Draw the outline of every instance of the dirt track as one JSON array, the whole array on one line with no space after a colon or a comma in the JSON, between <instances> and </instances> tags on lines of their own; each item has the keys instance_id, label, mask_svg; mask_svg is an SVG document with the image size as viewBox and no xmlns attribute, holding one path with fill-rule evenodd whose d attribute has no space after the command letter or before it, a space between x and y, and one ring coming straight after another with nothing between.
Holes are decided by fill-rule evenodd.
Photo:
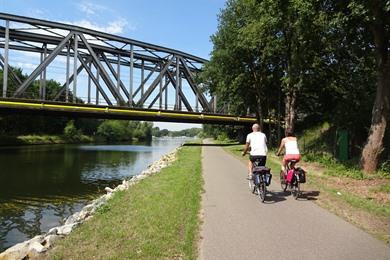
<instances>
[{"instance_id":1,"label":"dirt track","mask_svg":"<svg viewBox=\"0 0 390 260\"><path fill-rule=\"evenodd\" d=\"M246 168L244 164L225 152L219 146L203 146L203 174L205 182L205 191L202 204L203 210L203 221L200 248L200 259L341 259L390 259L390 248L382 242L316 205L307 199L294 200L290 194L281 192L278 182L274 180L270 188L266 203L261 203L257 197L249 192L246 176ZM273 173L276 180L277 174Z\"/></svg>"}]
</instances>

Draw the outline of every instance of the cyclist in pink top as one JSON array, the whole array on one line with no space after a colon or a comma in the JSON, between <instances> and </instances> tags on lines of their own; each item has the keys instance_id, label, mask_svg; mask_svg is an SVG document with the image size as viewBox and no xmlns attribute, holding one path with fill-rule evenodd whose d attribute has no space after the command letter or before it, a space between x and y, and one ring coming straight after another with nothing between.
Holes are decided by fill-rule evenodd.
<instances>
[{"instance_id":1,"label":"cyclist in pink top","mask_svg":"<svg viewBox=\"0 0 390 260\"><path fill-rule=\"evenodd\" d=\"M292 160L300 161L301 157L298 147L297 139L294 135L292 130L291 129L287 129L285 133L286 133L286 137L282 139L279 148L277 152L277 157L282 151L284 147L285 149L285 155L283 159L282 168L283 172L286 168L287 163Z\"/></svg>"}]
</instances>

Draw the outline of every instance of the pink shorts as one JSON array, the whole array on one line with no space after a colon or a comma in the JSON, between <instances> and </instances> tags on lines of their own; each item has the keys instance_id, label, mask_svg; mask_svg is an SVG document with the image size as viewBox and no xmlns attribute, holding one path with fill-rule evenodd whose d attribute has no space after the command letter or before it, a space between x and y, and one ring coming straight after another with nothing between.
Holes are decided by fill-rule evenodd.
<instances>
[{"instance_id":1,"label":"pink shorts","mask_svg":"<svg viewBox=\"0 0 390 260\"><path fill-rule=\"evenodd\" d=\"M299 160L300 162L301 156L298 154L288 154L284 156L283 160L283 164L286 165L288 161L295 160L298 162Z\"/></svg>"}]
</instances>

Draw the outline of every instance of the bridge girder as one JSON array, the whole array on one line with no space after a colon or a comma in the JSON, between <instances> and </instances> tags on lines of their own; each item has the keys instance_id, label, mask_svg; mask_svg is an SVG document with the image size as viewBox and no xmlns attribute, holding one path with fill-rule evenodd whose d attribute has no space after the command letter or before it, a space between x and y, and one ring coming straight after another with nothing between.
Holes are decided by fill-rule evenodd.
<instances>
[{"instance_id":1,"label":"bridge girder","mask_svg":"<svg viewBox=\"0 0 390 260\"><path fill-rule=\"evenodd\" d=\"M0 49L4 49L4 56L0 55L0 66L4 69L3 93L2 98L29 98L33 96L29 91L39 76L39 99L35 95L35 100L62 101L69 103L85 103L89 104L136 108L145 108L176 111L210 113L218 111L214 96L205 93L200 83L195 81L195 75L200 72L206 60L184 52L119 36L109 34L72 25L3 13L0 13ZM60 57L66 58L66 62L62 63L65 79L55 94L50 96L46 94L47 71L53 66L54 60L59 61ZM35 53L40 54L41 58L35 68L27 68L33 70L26 79L19 79L14 72L12 63L26 53L33 55ZM17 88L8 88L8 72L12 78ZM84 81L82 77L88 77L88 84ZM93 103L93 90L95 90L95 99ZM3 20L5 26L1 26Z\"/></svg>"}]
</instances>

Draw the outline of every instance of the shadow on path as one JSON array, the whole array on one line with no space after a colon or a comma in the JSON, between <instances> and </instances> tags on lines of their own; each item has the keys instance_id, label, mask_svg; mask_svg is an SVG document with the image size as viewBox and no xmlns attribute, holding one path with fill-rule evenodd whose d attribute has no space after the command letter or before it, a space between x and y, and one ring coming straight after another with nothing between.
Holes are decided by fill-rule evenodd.
<instances>
[{"instance_id":1,"label":"shadow on path","mask_svg":"<svg viewBox=\"0 0 390 260\"><path fill-rule=\"evenodd\" d=\"M284 201L286 200L284 192L278 191L269 191L268 189L267 194L264 203L268 204L272 204Z\"/></svg>"},{"instance_id":2,"label":"shadow on path","mask_svg":"<svg viewBox=\"0 0 390 260\"><path fill-rule=\"evenodd\" d=\"M301 195L299 196L297 200L308 200L306 201L316 200L320 193L320 191L301 191ZM278 192L281 194L285 197L292 196L292 191L290 190L285 190L287 191L282 192L284 191Z\"/></svg>"},{"instance_id":3,"label":"shadow on path","mask_svg":"<svg viewBox=\"0 0 390 260\"><path fill-rule=\"evenodd\" d=\"M316 196L317 197L318 197L320 193L320 191L302 191L302 193L300 197L298 199L315 200L317 200Z\"/></svg>"},{"instance_id":4,"label":"shadow on path","mask_svg":"<svg viewBox=\"0 0 390 260\"><path fill-rule=\"evenodd\" d=\"M264 203L268 203L271 204L284 201L286 200L286 197L292 196L292 192L290 190L282 191L267 190L267 195L266 199ZM320 193L319 191L302 191L300 196L299 196L297 200L308 200L306 201L316 200Z\"/></svg>"}]
</instances>

